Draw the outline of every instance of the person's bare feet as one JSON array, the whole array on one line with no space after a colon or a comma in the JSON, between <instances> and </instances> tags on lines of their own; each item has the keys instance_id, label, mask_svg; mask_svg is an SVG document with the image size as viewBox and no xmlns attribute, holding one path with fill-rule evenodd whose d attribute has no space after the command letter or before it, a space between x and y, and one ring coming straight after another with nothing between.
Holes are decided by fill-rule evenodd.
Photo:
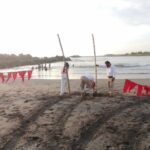
<instances>
[{"instance_id":1,"label":"person's bare feet","mask_svg":"<svg viewBox=\"0 0 150 150\"><path fill-rule=\"evenodd\" d=\"M110 97L112 96L112 92L110 90L108 93Z\"/></svg>"},{"instance_id":2,"label":"person's bare feet","mask_svg":"<svg viewBox=\"0 0 150 150\"><path fill-rule=\"evenodd\" d=\"M81 93L81 97L85 97L86 96L86 92L84 91L82 92Z\"/></svg>"}]
</instances>

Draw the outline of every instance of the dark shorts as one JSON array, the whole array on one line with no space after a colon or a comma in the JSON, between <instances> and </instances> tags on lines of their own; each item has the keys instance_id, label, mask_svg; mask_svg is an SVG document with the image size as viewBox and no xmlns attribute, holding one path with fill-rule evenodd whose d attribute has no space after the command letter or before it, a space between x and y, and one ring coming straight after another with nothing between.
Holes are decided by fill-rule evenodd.
<instances>
[{"instance_id":1,"label":"dark shorts","mask_svg":"<svg viewBox=\"0 0 150 150\"><path fill-rule=\"evenodd\" d=\"M112 81L116 80L114 79L116 78L112 76L108 76L108 80L109 79Z\"/></svg>"}]
</instances>

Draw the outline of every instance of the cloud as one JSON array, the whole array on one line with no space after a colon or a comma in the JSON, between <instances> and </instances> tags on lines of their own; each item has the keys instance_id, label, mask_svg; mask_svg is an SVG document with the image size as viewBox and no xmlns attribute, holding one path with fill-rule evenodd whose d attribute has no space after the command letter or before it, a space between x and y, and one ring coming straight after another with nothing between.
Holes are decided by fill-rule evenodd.
<instances>
[{"instance_id":1,"label":"cloud","mask_svg":"<svg viewBox=\"0 0 150 150\"><path fill-rule=\"evenodd\" d=\"M150 1L148 0L124 0L121 2L124 2L126 4L125 7L117 6L113 6L113 13L118 16L118 17L122 19L129 24L136 25L150 25Z\"/></svg>"}]
</instances>

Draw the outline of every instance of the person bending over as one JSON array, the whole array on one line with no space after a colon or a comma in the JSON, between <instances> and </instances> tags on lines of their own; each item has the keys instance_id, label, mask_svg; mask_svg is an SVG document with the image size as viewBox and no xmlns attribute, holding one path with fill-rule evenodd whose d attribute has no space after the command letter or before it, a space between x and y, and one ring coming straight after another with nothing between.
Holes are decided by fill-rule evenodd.
<instances>
[{"instance_id":1,"label":"person bending over","mask_svg":"<svg viewBox=\"0 0 150 150\"><path fill-rule=\"evenodd\" d=\"M90 92L91 93L92 91L92 95L95 91L95 82L93 77L88 75L84 76L81 76L81 77L80 81L81 80L80 84L81 90L81 94L82 96L86 94L88 92Z\"/></svg>"}]
</instances>

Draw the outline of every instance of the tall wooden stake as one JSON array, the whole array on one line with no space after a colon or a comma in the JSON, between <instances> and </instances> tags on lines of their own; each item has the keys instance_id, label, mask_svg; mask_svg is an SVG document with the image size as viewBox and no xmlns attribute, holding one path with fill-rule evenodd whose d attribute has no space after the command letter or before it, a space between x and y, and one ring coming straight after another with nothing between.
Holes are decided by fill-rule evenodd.
<instances>
[{"instance_id":1,"label":"tall wooden stake","mask_svg":"<svg viewBox=\"0 0 150 150\"><path fill-rule=\"evenodd\" d=\"M63 57L64 65L66 61L65 62L65 57L63 49L60 38L59 34L57 34L57 35L59 42L62 53ZM69 96L71 94L70 85L69 76L67 71L67 78L68 84L68 88Z\"/></svg>"},{"instance_id":2,"label":"tall wooden stake","mask_svg":"<svg viewBox=\"0 0 150 150\"><path fill-rule=\"evenodd\" d=\"M94 35L92 34L93 48L94 52L94 56L95 68L95 90L97 93L97 73L96 60L96 55L95 44Z\"/></svg>"}]
</instances>

